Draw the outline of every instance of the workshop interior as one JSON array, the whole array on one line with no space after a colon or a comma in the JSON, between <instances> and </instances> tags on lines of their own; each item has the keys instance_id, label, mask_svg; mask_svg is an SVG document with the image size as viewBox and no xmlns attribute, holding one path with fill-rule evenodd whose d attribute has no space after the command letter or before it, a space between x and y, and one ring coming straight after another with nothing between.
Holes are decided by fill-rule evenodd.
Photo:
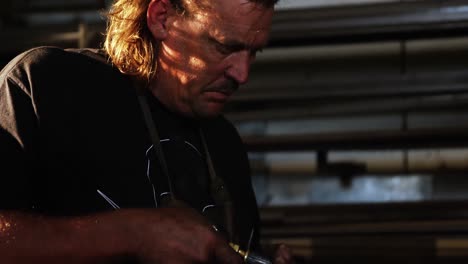
<instances>
[{"instance_id":1,"label":"workshop interior","mask_svg":"<svg viewBox=\"0 0 468 264\"><path fill-rule=\"evenodd\" d=\"M267 249L283 243L289 246L298 263L468 263L468 0L281 0L277 6L269 44L258 56L252 67L249 82L240 89L225 109L225 116L236 125L248 151L254 188L260 208L262 243ZM0 8L0 67L26 49L39 46L101 48L106 23L104 14L112 2L103 0L1 0Z\"/></svg>"}]
</instances>

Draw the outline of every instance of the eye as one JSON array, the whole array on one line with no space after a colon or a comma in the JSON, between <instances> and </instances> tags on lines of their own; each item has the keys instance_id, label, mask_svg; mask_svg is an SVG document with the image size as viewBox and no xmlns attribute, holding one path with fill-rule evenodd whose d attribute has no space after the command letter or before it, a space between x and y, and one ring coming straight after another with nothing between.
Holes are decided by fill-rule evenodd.
<instances>
[{"instance_id":1,"label":"eye","mask_svg":"<svg viewBox=\"0 0 468 264\"><path fill-rule=\"evenodd\" d=\"M250 50L250 56L254 58L256 57L258 53L262 53L263 51L263 49L261 48L257 49L254 49Z\"/></svg>"},{"instance_id":2,"label":"eye","mask_svg":"<svg viewBox=\"0 0 468 264\"><path fill-rule=\"evenodd\" d=\"M231 46L225 45L221 43L216 43L215 46L217 51L222 54L227 55L228 55L234 52L233 48Z\"/></svg>"},{"instance_id":3,"label":"eye","mask_svg":"<svg viewBox=\"0 0 468 264\"><path fill-rule=\"evenodd\" d=\"M241 44L226 44L217 41L215 44L217 51L224 55L227 55L244 50L245 48L245 46Z\"/></svg>"}]
</instances>

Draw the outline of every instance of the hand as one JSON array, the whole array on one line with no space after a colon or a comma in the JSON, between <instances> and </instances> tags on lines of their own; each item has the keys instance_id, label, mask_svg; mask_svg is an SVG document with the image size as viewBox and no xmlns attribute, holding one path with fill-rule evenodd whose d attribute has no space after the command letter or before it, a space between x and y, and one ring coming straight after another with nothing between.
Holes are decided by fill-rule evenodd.
<instances>
[{"instance_id":1,"label":"hand","mask_svg":"<svg viewBox=\"0 0 468 264\"><path fill-rule=\"evenodd\" d=\"M293 264L294 262L294 260L291 251L286 245L282 244L281 244L276 250L273 263L278 264Z\"/></svg>"},{"instance_id":2,"label":"hand","mask_svg":"<svg viewBox=\"0 0 468 264\"><path fill-rule=\"evenodd\" d=\"M241 264L242 260L240 256L232 250L228 243L219 233L215 232L212 226L200 215L192 209L188 208L163 208L155 210L131 210L128 214L127 220L124 216L123 221L128 220L133 220L132 226L129 230L128 239L135 239L136 245L134 250L139 260L145 263L234 263Z\"/></svg>"}]
</instances>

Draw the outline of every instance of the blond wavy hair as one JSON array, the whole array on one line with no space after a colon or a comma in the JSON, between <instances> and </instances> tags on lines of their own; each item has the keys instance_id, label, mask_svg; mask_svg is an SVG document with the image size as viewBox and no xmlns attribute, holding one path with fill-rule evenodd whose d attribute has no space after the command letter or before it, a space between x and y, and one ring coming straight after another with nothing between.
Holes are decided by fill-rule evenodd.
<instances>
[{"instance_id":1,"label":"blond wavy hair","mask_svg":"<svg viewBox=\"0 0 468 264\"><path fill-rule=\"evenodd\" d=\"M156 50L158 45L157 41L153 38L146 22L146 15L147 9L151 0L115 0L107 15L107 27L104 45L104 49L108 55L110 60L122 73L134 76L140 80L148 81L152 78L156 71L157 65ZM185 0L169 0L179 14L188 15L186 11L191 9L186 6ZM279 0L248 0L267 7L273 6ZM217 0L200 0L191 2L204 2L208 5L210 1L219 1Z\"/></svg>"},{"instance_id":2,"label":"blond wavy hair","mask_svg":"<svg viewBox=\"0 0 468 264\"><path fill-rule=\"evenodd\" d=\"M146 25L146 13L148 5L151 0L117 0L115 2L107 15L108 18L106 36L104 44L104 49L107 53L112 63L123 73L135 76L140 79L149 79L154 73L156 67L155 58L155 47L157 43L155 43L150 32Z\"/></svg>"}]
</instances>

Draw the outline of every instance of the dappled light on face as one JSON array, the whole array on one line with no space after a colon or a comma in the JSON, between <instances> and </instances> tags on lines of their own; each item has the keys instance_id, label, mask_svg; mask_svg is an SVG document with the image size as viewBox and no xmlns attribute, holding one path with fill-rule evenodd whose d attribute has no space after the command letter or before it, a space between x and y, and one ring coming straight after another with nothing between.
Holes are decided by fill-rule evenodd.
<instances>
[{"instance_id":1,"label":"dappled light on face","mask_svg":"<svg viewBox=\"0 0 468 264\"><path fill-rule=\"evenodd\" d=\"M199 44L199 37L193 37L197 35L198 25L194 29L193 26L198 23L191 24L191 28L184 27L180 21L175 21L169 32L172 41L165 41L161 43L161 48L159 62L160 66L165 72L170 74L182 84L186 84L196 78L206 70L208 65L206 61L196 54L201 48Z\"/></svg>"},{"instance_id":2,"label":"dappled light on face","mask_svg":"<svg viewBox=\"0 0 468 264\"><path fill-rule=\"evenodd\" d=\"M160 65L165 71L169 73L174 77L182 84L186 84L188 83L190 79L192 79L196 77L195 75L188 74L188 73L178 69L178 68L170 66L164 61L162 61L164 60L160 61Z\"/></svg>"},{"instance_id":3,"label":"dappled light on face","mask_svg":"<svg viewBox=\"0 0 468 264\"><path fill-rule=\"evenodd\" d=\"M270 31L270 28L264 28L260 26L260 17L259 20L259 24L254 23L245 25L238 23L232 23L221 20L217 21L216 24L218 26L211 28L211 33L214 38L221 42L225 43L229 40L237 40L241 43L244 43L247 47L251 46L252 47L258 45L266 46Z\"/></svg>"},{"instance_id":4,"label":"dappled light on face","mask_svg":"<svg viewBox=\"0 0 468 264\"><path fill-rule=\"evenodd\" d=\"M179 61L182 59L182 55L178 52L171 48L167 45L164 43L162 43L162 50L164 58L166 58L173 61Z\"/></svg>"},{"instance_id":5,"label":"dappled light on face","mask_svg":"<svg viewBox=\"0 0 468 264\"><path fill-rule=\"evenodd\" d=\"M0 236L3 233L5 233L9 231L11 227L11 223L4 218L4 217L0 215Z\"/></svg>"},{"instance_id":6,"label":"dappled light on face","mask_svg":"<svg viewBox=\"0 0 468 264\"><path fill-rule=\"evenodd\" d=\"M205 62L197 57L191 56L189 59L189 67L198 70L204 70L206 67L207 66Z\"/></svg>"}]
</instances>

